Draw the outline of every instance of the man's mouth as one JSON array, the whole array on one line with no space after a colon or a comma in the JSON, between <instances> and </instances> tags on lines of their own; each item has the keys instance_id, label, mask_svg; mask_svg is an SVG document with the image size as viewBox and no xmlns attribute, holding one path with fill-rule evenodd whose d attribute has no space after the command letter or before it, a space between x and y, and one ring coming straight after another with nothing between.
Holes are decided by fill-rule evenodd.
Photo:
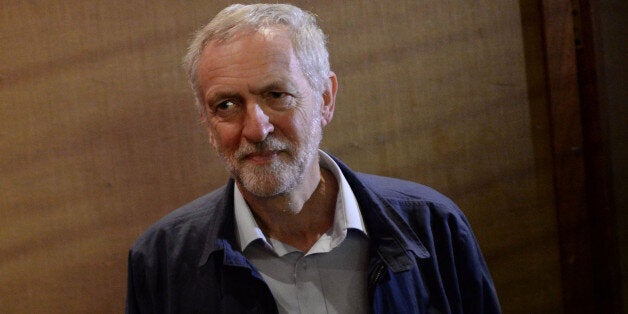
<instances>
[{"instance_id":1,"label":"man's mouth","mask_svg":"<svg viewBox=\"0 0 628 314\"><path fill-rule=\"evenodd\" d=\"M249 162L253 164L263 165L272 162L281 156L280 154L289 152L289 145L276 138L269 137L263 142L252 144L246 143L235 152L234 156L240 163Z\"/></svg>"},{"instance_id":2,"label":"man's mouth","mask_svg":"<svg viewBox=\"0 0 628 314\"><path fill-rule=\"evenodd\" d=\"M246 155L243 159L243 161L246 161L251 162L254 164L266 164L273 161L274 159L278 158L280 151L269 150L267 151L254 152Z\"/></svg>"}]
</instances>

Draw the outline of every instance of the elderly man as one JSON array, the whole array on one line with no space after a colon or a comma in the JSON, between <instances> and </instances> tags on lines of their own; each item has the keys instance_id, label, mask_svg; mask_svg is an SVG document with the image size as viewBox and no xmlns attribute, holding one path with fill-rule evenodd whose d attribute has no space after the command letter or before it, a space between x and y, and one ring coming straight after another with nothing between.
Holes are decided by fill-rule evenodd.
<instances>
[{"instance_id":1,"label":"elderly man","mask_svg":"<svg viewBox=\"0 0 628 314\"><path fill-rule=\"evenodd\" d=\"M339 160L319 150L323 128L332 120L338 83L335 74L330 70L324 35L311 14L289 5L234 5L225 9L197 34L186 57L186 67L211 144L221 157L232 177L227 185L171 213L149 228L136 242L129 254L127 313L194 313L199 312L256 313L496 313L500 311L494 287L477 243L463 214L449 199L424 186L409 182L353 172Z\"/></svg>"}]
</instances>

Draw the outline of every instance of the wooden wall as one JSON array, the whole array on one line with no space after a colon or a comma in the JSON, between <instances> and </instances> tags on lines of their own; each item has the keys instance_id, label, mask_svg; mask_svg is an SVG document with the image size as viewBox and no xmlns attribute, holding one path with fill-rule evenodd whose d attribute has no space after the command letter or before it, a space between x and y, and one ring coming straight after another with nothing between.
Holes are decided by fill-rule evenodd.
<instances>
[{"instance_id":1,"label":"wooden wall","mask_svg":"<svg viewBox=\"0 0 628 314\"><path fill-rule=\"evenodd\" d=\"M224 1L26 1L14 0L0 3L0 313L13 313L115 313L123 310L126 279L126 253L136 237L150 224L173 209L225 183L227 175L211 150L198 123L180 62L192 32L228 3ZM544 83L542 45L537 4L533 1L495 0L473 1L302 1L293 2L316 13L329 39L332 66L338 75L340 86L335 119L325 131L324 148L343 159L356 170L414 180L435 187L457 202L471 221L494 278L505 313L560 313L562 308L559 257Z\"/></svg>"},{"instance_id":2,"label":"wooden wall","mask_svg":"<svg viewBox=\"0 0 628 314\"><path fill-rule=\"evenodd\" d=\"M626 140L628 136L628 106L628 89L626 85L628 81L628 62L626 62L626 42L628 42L628 33L625 29L625 22L628 15L628 2L619 0L611 1L600 1L595 8L598 13L596 22L599 34L599 42L598 51L601 65L603 69L603 74L600 78L603 82L604 90L602 91L607 101L609 122L608 131L610 135L610 144L612 164L612 175L614 191L613 195L617 217L617 226L621 266L621 284L623 288L623 310L628 312L628 144Z\"/></svg>"}]
</instances>

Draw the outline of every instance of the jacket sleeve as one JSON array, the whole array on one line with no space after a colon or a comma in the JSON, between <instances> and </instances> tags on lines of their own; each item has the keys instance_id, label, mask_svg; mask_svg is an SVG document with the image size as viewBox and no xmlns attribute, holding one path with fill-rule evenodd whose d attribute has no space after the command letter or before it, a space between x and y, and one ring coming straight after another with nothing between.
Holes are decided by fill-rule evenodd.
<instances>
[{"instance_id":1,"label":"jacket sleeve","mask_svg":"<svg viewBox=\"0 0 628 314\"><path fill-rule=\"evenodd\" d=\"M136 313L140 313L139 306L137 299L137 295L136 286L134 283L135 278L134 278L132 258L132 253L130 250L128 258L127 285L127 291L126 298L125 313L128 314Z\"/></svg>"},{"instance_id":2,"label":"jacket sleeve","mask_svg":"<svg viewBox=\"0 0 628 314\"><path fill-rule=\"evenodd\" d=\"M128 258L127 292L126 296L125 313L129 314L144 313L152 312L148 296L145 275L145 271L143 263L140 261L135 260L133 250L130 250Z\"/></svg>"},{"instance_id":3,"label":"jacket sleeve","mask_svg":"<svg viewBox=\"0 0 628 314\"><path fill-rule=\"evenodd\" d=\"M481 252L477 241L466 219L464 216L458 218L455 223L450 222L450 226L452 234L452 247L454 254L454 262L455 272L458 278L458 288L461 300L463 313L501 313L500 307L496 291L489 271Z\"/></svg>"}]
</instances>

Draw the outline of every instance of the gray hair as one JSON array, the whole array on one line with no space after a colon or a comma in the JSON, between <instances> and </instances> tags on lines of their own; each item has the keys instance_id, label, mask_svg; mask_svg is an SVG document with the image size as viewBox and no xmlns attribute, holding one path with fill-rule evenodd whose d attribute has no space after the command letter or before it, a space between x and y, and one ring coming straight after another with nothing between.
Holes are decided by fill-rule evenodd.
<instances>
[{"instance_id":1,"label":"gray hair","mask_svg":"<svg viewBox=\"0 0 628 314\"><path fill-rule=\"evenodd\" d=\"M289 33L295 54L301 66L301 70L313 89L319 92L323 91L330 71L329 58L325 40L325 35L317 24L315 16L311 13L294 6L286 4L256 4L248 5L234 4L222 10L205 26L197 32L184 59L184 67L187 73L190 84L196 95L197 104L201 110L203 101L198 79L198 66L201 53L210 41L224 42L232 38L242 31L258 31L263 28L275 25L285 26Z\"/></svg>"}]
</instances>

